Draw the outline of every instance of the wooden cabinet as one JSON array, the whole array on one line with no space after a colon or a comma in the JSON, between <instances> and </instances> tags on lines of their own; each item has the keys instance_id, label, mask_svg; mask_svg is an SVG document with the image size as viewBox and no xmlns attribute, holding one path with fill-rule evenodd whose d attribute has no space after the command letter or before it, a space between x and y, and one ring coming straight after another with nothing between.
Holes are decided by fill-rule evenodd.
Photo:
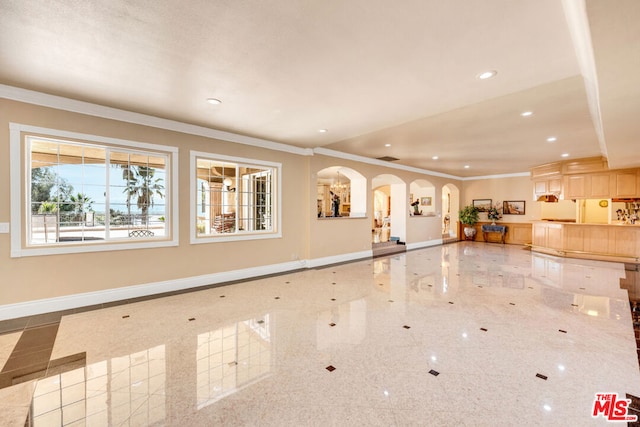
<instances>
[{"instance_id":1,"label":"wooden cabinet","mask_svg":"<svg viewBox=\"0 0 640 427\"><path fill-rule=\"evenodd\" d=\"M584 251L584 227L566 227L565 234L564 245L564 249L572 251Z\"/></svg>"},{"instance_id":2,"label":"wooden cabinet","mask_svg":"<svg viewBox=\"0 0 640 427\"><path fill-rule=\"evenodd\" d=\"M561 176L562 170L562 162L555 162L538 166L531 169L531 178L534 180L543 179L547 179L551 177L557 177Z\"/></svg>"},{"instance_id":3,"label":"wooden cabinet","mask_svg":"<svg viewBox=\"0 0 640 427\"><path fill-rule=\"evenodd\" d=\"M539 196L553 194L559 196L562 192L562 179L563 178L559 177L552 178L539 180L534 181L534 200L536 200Z\"/></svg>"},{"instance_id":4,"label":"wooden cabinet","mask_svg":"<svg viewBox=\"0 0 640 427\"><path fill-rule=\"evenodd\" d=\"M564 177L564 185L563 189L564 193L564 199L581 199L588 198L589 192L590 191L589 186L590 183L588 179L588 175L568 175Z\"/></svg>"},{"instance_id":5,"label":"wooden cabinet","mask_svg":"<svg viewBox=\"0 0 640 427\"><path fill-rule=\"evenodd\" d=\"M562 169L562 162L556 162L554 163L546 164L531 169L531 179L533 180L534 196L534 200L537 200L539 196L553 194L557 196L561 195L563 188L562 177L561 173Z\"/></svg>"},{"instance_id":6,"label":"wooden cabinet","mask_svg":"<svg viewBox=\"0 0 640 427\"><path fill-rule=\"evenodd\" d=\"M608 170L608 163L606 159L602 157L595 157L591 158L586 158L563 162L562 165L562 175L573 174L579 174L603 172Z\"/></svg>"},{"instance_id":7,"label":"wooden cabinet","mask_svg":"<svg viewBox=\"0 0 640 427\"><path fill-rule=\"evenodd\" d=\"M612 197L612 176L610 172L602 173L568 175L564 177L564 193L565 199L607 198Z\"/></svg>"},{"instance_id":8,"label":"wooden cabinet","mask_svg":"<svg viewBox=\"0 0 640 427\"><path fill-rule=\"evenodd\" d=\"M513 223L500 221L496 225L503 225L507 227L504 243L508 244L523 245L530 245L532 241L532 223ZM482 225L491 224L488 222L479 222L474 225L474 227L477 231L475 239L477 241L485 241L482 231ZM458 231L459 240L465 240L464 233L464 225L458 223L459 228ZM501 241L498 235L489 235L489 240L493 242L497 241Z\"/></svg>"},{"instance_id":9,"label":"wooden cabinet","mask_svg":"<svg viewBox=\"0 0 640 427\"><path fill-rule=\"evenodd\" d=\"M640 197L640 191L639 174L637 169L632 169L630 170L618 170L611 172L613 185L612 197Z\"/></svg>"},{"instance_id":10,"label":"wooden cabinet","mask_svg":"<svg viewBox=\"0 0 640 427\"><path fill-rule=\"evenodd\" d=\"M542 247L560 251L563 247L563 225L558 223L541 223L533 223L532 230L533 244L532 242L533 247Z\"/></svg>"},{"instance_id":11,"label":"wooden cabinet","mask_svg":"<svg viewBox=\"0 0 640 427\"><path fill-rule=\"evenodd\" d=\"M565 162L558 162L539 166L531 169L531 176L533 183L535 200L542 195L561 195L565 200L574 199L640 198L640 169L607 170L607 159L598 157Z\"/></svg>"},{"instance_id":12,"label":"wooden cabinet","mask_svg":"<svg viewBox=\"0 0 640 427\"><path fill-rule=\"evenodd\" d=\"M627 225L583 224L548 222L533 222L533 237L532 250L543 253L576 258L626 262L640 262L640 226Z\"/></svg>"},{"instance_id":13,"label":"wooden cabinet","mask_svg":"<svg viewBox=\"0 0 640 427\"><path fill-rule=\"evenodd\" d=\"M589 228L586 234L583 247L585 252L594 254L613 253L613 247L610 248L609 231L609 227L605 226L589 225L583 226Z\"/></svg>"},{"instance_id":14,"label":"wooden cabinet","mask_svg":"<svg viewBox=\"0 0 640 427\"><path fill-rule=\"evenodd\" d=\"M592 174L586 177L589 182L588 187L588 198L610 198L612 193L612 175L609 171L605 173Z\"/></svg>"},{"instance_id":15,"label":"wooden cabinet","mask_svg":"<svg viewBox=\"0 0 640 427\"><path fill-rule=\"evenodd\" d=\"M547 228L545 224L539 223L534 223L532 226L532 245L535 247L546 247L547 243Z\"/></svg>"}]
</instances>

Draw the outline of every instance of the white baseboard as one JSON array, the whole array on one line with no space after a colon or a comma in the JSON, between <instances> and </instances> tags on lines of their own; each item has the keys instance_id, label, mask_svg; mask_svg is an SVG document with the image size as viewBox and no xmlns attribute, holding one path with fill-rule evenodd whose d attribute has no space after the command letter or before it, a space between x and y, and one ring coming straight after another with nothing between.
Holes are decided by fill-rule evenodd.
<instances>
[{"instance_id":1,"label":"white baseboard","mask_svg":"<svg viewBox=\"0 0 640 427\"><path fill-rule=\"evenodd\" d=\"M306 268L307 261L293 261L290 262L217 273L158 282L124 287L38 300L0 306L0 321L22 317L77 308L82 307L141 297L181 290L196 288L209 285L247 279Z\"/></svg>"},{"instance_id":2,"label":"white baseboard","mask_svg":"<svg viewBox=\"0 0 640 427\"><path fill-rule=\"evenodd\" d=\"M254 278L267 275L276 274L307 268L315 268L320 266L352 261L372 257L372 250L308 260L301 260L283 263L184 278L104 290L100 291L83 293L0 306L0 321L35 315L124 300L182 290L193 289L204 286Z\"/></svg>"},{"instance_id":3,"label":"white baseboard","mask_svg":"<svg viewBox=\"0 0 640 427\"><path fill-rule=\"evenodd\" d=\"M441 237L440 239L436 239L428 241L417 242L413 243L407 243L406 248L407 250L411 250L429 247L441 245L443 244L443 240Z\"/></svg>"},{"instance_id":4,"label":"white baseboard","mask_svg":"<svg viewBox=\"0 0 640 427\"><path fill-rule=\"evenodd\" d=\"M307 268L315 268L326 265L337 264L339 263L353 261L361 259L370 258L374 255L372 250L366 250L366 251L344 254L320 258L312 259L307 261Z\"/></svg>"}]
</instances>

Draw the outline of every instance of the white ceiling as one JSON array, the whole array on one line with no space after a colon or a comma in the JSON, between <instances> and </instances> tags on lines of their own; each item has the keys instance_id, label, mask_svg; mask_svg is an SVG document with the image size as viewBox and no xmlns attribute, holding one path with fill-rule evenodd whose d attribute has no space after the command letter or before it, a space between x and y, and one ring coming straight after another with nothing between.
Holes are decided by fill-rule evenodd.
<instances>
[{"instance_id":1,"label":"white ceiling","mask_svg":"<svg viewBox=\"0 0 640 427\"><path fill-rule=\"evenodd\" d=\"M462 177L525 172L534 165L560 160L563 152L573 158L608 155L611 167L640 166L636 148L640 135L640 0L616 0L614 7L606 0L493 0L405 0L399 3L380 0L309 1L271 0L192 0L185 2L167 0L53 1L0 0L0 83L308 148L322 147L368 157L393 156L398 163ZM475 76L488 69L498 70L497 77L482 81ZM204 102L210 96L223 101L216 107ZM585 23L582 33L570 23ZM529 110L535 114L525 119L519 113ZM545 142L548 136L557 136L557 142Z\"/></svg>"}]
</instances>

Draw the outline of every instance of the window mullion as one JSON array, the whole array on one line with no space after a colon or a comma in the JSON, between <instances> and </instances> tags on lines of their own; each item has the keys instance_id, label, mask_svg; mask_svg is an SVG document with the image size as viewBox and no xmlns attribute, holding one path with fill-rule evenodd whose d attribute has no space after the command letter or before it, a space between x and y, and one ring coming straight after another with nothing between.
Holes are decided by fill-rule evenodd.
<instances>
[{"instance_id":1,"label":"window mullion","mask_svg":"<svg viewBox=\"0 0 640 427\"><path fill-rule=\"evenodd\" d=\"M240 178L240 166L236 163L235 172L235 181L236 179L235 186L236 186L235 193L235 213L236 211L235 220L235 234L239 234L240 214L241 214L240 207Z\"/></svg>"},{"instance_id":2,"label":"window mullion","mask_svg":"<svg viewBox=\"0 0 640 427\"><path fill-rule=\"evenodd\" d=\"M105 148L105 205L105 240L110 240L110 224L111 220L110 215L110 166L111 168L110 157L111 151L109 148Z\"/></svg>"}]
</instances>

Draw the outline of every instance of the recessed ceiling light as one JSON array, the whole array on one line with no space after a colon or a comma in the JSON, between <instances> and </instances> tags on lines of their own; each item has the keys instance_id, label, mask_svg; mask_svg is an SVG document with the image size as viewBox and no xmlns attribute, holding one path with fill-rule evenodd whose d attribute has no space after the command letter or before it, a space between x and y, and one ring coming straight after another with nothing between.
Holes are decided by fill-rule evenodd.
<instances>
[{"instance_id":1,"label":"recessed ceiling light","mask_svg":"<svg viewBox=\"0 0 640 427\"><path fill-rule=\"evenodd\" d=\"M549 137L546 139L548 143L549 142L554 142L558 139L556 138L558 137L552 136L550 137Z\"/></svg>"},{"instance_id":2,"label":"recessed ceiling light","mask_svg":"<svg viewBox=\"0 0 640 427\"><path fill-rule=\"evenodd\" d=\"M479 74L477 76L478 79L483 80L491 78L497 75L497 71L493 70L488 70L490 71L486 71Z\"/></svg>"},{"instance_id":3,"label":"recessed ceiling light","mask_svg":"<svg viewBox=\"0 0 640 427\"><path fill-rule=\"evenodd\" d=\"M562 156L560 157L569 157L569 153L564 153L560 155Z\"/></svg>"},{"instance_id":4,"label":"recessed ceiling light","mask_svg":"<svg viewBox=\"0 0 640 427\"><path fill-rule=\"evenodd\" d=\"M434 157L433 155L432 160L438 160L439 158L437 155L435 156Z\"/></svg>"},{"instance_id":5,"label":"recessed ceiling light","mask_svg":"<svg viewBox=\"0 0 640 427\"><path fill-rule=\"evenodd\" d=\"M318 132L321 133L326 133L329 131L326 129L319 129Z\"/></svg>"},{"instance_id":6,"label":"recessed ceiling light","mask_svg":"<svg viewBox=\"0 0 640 427\"><path fill-rule=\"evenodd\" d=\"M213 105L218 105L222 103L221 100L214 98L209 98L208 97L207 102Z\"/></svg>"},{"instance_id":7,"label":"recessed ceiling light","mask_svg":"<svg viewBox=\"0 0 640 427\"><path fill-rule=\"evenodd\" d=\"M464 165L465 170L466 169L469 169L470 167L470 165Z\"/></svg>"},{"instance_id":8,"label":"recessed ceiling light","mask_svg":"<svg viewBox=\"0 0 640 427\"><path fill-rule=\"evenodd\" d=\"M385 147L391 147L391 145L392 144L389 143L385 144Z\"/></svg>"},{"instance_id":9,"label":"recessed ceiling light","mask_svg":"<svg viewBox=\"0 0 640 427\"><path fill-rule=\"evenodd\" d=\"M521 113L521 116L525 117L529 117L529 116L533 115L533 112L531 111L526 111Z\"/></svg>"}]
</instances>

